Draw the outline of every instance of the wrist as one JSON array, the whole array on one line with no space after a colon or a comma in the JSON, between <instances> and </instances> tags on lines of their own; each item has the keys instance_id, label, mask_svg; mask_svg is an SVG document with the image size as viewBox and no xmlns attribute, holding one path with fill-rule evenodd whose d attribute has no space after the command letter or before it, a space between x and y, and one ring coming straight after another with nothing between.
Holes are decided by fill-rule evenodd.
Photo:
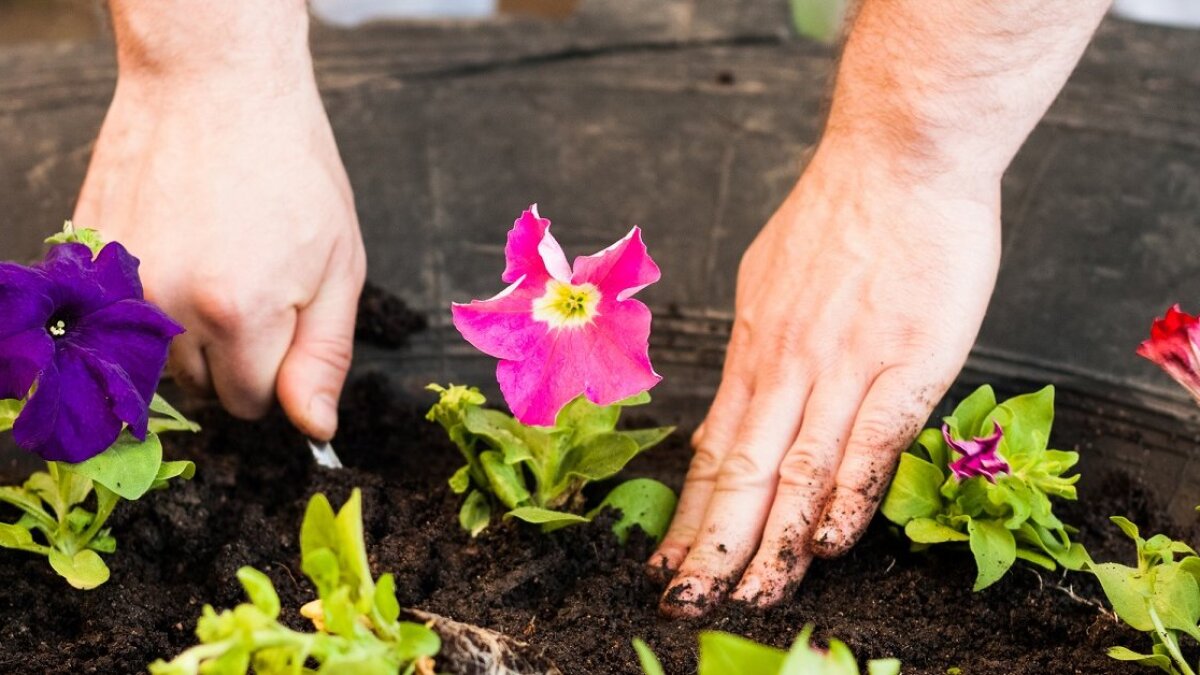
<instances>
[{"instance_id":1,"label":"wrist","mask_svg":"<svg viewBox=\"0 0 1200 675\"><path fill-rule=\"evenodd\" d=\"M149 4L138 0L111 0L112 14L117 43L118 78L126 90L139 90L169 98L197 90L211 98L260 94L275 95L300 90L314 83L311 58L308 47L308 15L304 0L257 0L253 2L213 2L198 7L182 0L157 0Z\"/></svg>"}]
</instances>

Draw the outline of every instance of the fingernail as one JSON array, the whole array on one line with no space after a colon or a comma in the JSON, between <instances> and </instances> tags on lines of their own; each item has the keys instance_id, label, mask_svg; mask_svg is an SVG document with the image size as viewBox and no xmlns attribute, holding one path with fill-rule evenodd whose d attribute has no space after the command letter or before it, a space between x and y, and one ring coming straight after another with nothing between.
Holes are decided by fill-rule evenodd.
<instances>
[{"instance_id":1,"label":"fingernail","mask_svg":"<svg viewBox=\"0 0 1200 675\"><path fill-rule=\"evenodd\" d=\"M338 418L336 401L326 394L317 394L311 399L308 410L310 423L313 427L313 432L322 435L318 440L327 440L332 437L337 428Z\"/></svg>"},{"instance_id":2,"label":"fingernail","mask_svg":"<svg viewBox=\"0 0 1200 675\"><path fill-rule=\"evenodd\" d=\"M745 602L753 602L761 592L762 587L761 580L756 576L752 575L743 578L731 597L735 600Z\"/></svg>"}]
</instances>

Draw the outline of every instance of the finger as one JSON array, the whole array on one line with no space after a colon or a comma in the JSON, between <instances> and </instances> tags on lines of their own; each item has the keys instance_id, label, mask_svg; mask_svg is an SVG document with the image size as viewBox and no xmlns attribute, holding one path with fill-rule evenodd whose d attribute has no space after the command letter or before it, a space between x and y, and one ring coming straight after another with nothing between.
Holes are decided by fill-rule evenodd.
<instances>
[{"instance_id":1,"label":"finger","mask_svg":"<svg viewBox=\"0 0 1200 675\"><path fill-rule=\"evenodd\" d=\"M917 435L938 401L948 388L949 377L945 385L929 386L921 374L899 368L883 371L872 386L857 416L844 459L838 471L834 491L811 543L813 553L823 558L841 556L856 543L868 525L886 491L900 455Z\"/></svg>"},{"instance_id":2,"label":"finger","mask_svg":"<svg viewBox=\"0 0 1200 675\"><path fill-rule=\"evenodd\" d=\"M736 600L767 606L781 600L789 588L800 581L806 573L811 557L807 544L834 483L834 479L857 411L868 388L869 378L863 374L840 372L825 376L815 385L807 406L799 433L778 466L778 483L760 546L732 596Z\"/></svg>"},{"instance_id":3,"label":"finger","mask_svg":"<svg viewBox=\"0 0 1200 675\"><path fill-rule=\"evenodd\" d=\"M277 385L279 399L289 419L305 434L318 440L325 441L333 437L338 426L337 405L352 359L354 329L358 299L363 283L363 274L348 265L344 272L326 280L314 301L300 311L294 339L280 369Z\"/></svg>"},{"instance_id":4,"label":"finger","mask_svg":"<svg viewBox=\"0 0 1200 675\"><path fill-rule=\"evenodd\" d=\"M806 379L795 378L758 391L735 442L723 459L698 536L674 580L665 593L660 607L665 615L676 617L701 615L720 600L754 553L775 492L779 464L796 435L808 390Z\"/></svg>"},{"instance_id":5,"label":"finger","mask_svg":"<svg viewBox=\"0 0 1200 675\"><path fill-rule=\"evenodd\" d=\"M666 534L647 566L650 576L664 584L680 566L694 542L711 497L724 452L732 443L739 422L749 405L752 390L744 378L738 374L723 379L706 420L693 438L695 453L689 467L675 514Z\"/></svg>"},{"instance_id":6,"label":"finger","mask_svg":"<svg viewBox=\"0 0 1200 675\"><path fill-rule=\"evenodd\" d=\"M200 341L199 335L189 331L175 338L170 346L168 372L181 387L194 395L205 396L212 394L212 384L206 359Z\"/></svg>"},{"instance_id":7,"label":"finger","mask_svg":"<svg viewBox=\"0 0 1200 675\"><path fill-rule=\"evenodd\" d=\"M295 311L288 310L272 316L267 315L254 325L244 323L231 325L220 338L209 342L204 349L211 375L213 388L225 409L233 416L243 419L258 419L267 413L274 400L275 384L281 362L288 349L296 324Z\"/></svg>"}]
</instances>

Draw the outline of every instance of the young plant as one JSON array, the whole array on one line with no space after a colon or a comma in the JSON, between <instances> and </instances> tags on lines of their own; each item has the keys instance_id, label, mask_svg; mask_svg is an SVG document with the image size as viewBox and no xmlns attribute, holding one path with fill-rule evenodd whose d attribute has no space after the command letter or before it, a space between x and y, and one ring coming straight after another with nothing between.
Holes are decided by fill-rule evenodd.
<instances>
[{"instance_id":1,"label":"young plant","mask_svg":"<svg viewBox=\"0 0 1200 675\"><path fill-rule=\"evenodd\" d=\"M1140 653L1124 647L1112 647L1107 654L1114 659L1135 662L1161 670L1172 675L1196 675L1200 667L1194 668L1185 660L1181 647L1182 637L1187 636L1200 643L1200 559L1189 545L1160 534L1143 540L1136 525L1123 517L1112 517L1112 521L1136 544L1137 564L1132 567L1113 562L1097 564L1089 561L1086 567L1098 578L1109 601L1118 617L1133 628L1149 634L1152 646L1149 654Z\"/></svg>"},{"instance_id":2,"label":"young plant","mask_svg":"<svg viewBox=\"0 0 1200 675\"><path fill-rule=\"evenodd\" d=\"M849 648L839 640L830 640L828 651L808 645L814 628L810 625L804 628L788 652L760 644L742 637L718 631L705 631L700 634L698 675L861 675L858 662ZM634 645L645 675L666 675L663 667L646 643L635 639ZM901 663L895 659L881 659L867 662L867 675L899 675Z\"/></svg>"},{"instance_id":3,"label":"young plant","mask_svg":"<svg viewBox=\"0 0 1200 675\"><path fill-rule=\"evenodd\" d=\"M668 487L650 479L633 479L618 486L595 508L585 513L582 490L589 482L614 477L634 456L660 442L674 430L668 427L619 432L616 427L622 407L648 403L649 395L645 393L609 406L597 406L581 396L562 409L553 427L530 427L501 412L483 407L486 400L477 389L453 385L447 388L430 385L441 397L426 416L444 427L467 461L450 479L451 488L458 494L467 494L459 515L460 524L474 536L487 527L495 510L504 510L506 516L541 525L548 530L588 521L606 506L621 510L622 517L613 527L622 541L634 523L656 539L663 536L675 509L676 496Z\"/></svg>"},{"instance_id":4,"label":"young plant","mask_svg":"<svg viewBox=\"0 0 1200 675\"><path fill-rule=\"evenodd\" d=\"M13 523L0 522L0 546L46 556L52 568L75 588L92 589L109 579L109 569L98 553L113 553L117 544L105 523L121 499L134 500L176 478L191 479L195 466L187 461L164 462L159 432L199 429L156 393L170 341L184 330L145 298L137 272L138 261L118 243L104 244L97 232L76 229L68 222L62 233L46 240L53 245L43 261L30 267L0 261L0 432L11 431L17 445L47 461L47 470L34 473L23 485L0 487L0 501L17 508L23 514Z\"/></svg>"},{"instance_id":5,"label":"young plant","mask_svg":"<svg viewBox=\"0 0 1200 675\"><path fill-rule=\"evenodd\" d=\"M595 255L576 258L571 265L534 204L517 219L508 235L503 281L512 285L491 299L452 306L455 327L475 347L499 360L496 377L513 417L483 408L484 398L475 388L430 386L441 395L428 417L441 423L468 461L451 479L452 489L467 496L460 513L460 523L475 536L487 526L495 509L548 530L590 520L596 509L584 514L581 491L588 482L614 477L636 454L658 443L672 431L668 428L616 431L621 408L648 402L647 391L662 379L651 366L647 348L652 314L634 295L660 278L660 270L650 257L636 226L626 237ZM619 537L635 522L653 536L661 536L675 508L675 495L655 480L630 481L616 488L600 506L618 507L625 516L616 527Z\"/></svg>"},{"instance_id":6,"label":"young plant","mask_svg":"<svg viewBox=\"0 0 1200 675\"><path fill-rule=\"evenodd\" d=\"M1078 571L1087 559L1082 547L1068 537L1076 530L1061 522L1053 512L1051 497L1075 500L1077 476L1063 476L1078 460L1078 453L1047 448L1053 419L1054 389L1050 387L997 404L993 390L986 384L960 403L939 429L926 429L904 454L881 509L889 520L902 527L916 550L943 543L966 544L974 555L978 573L973 589L978 591L998 581L1018 558L1053 571L1058 565Z\"/></svg>"},{"instance_id":7,"label":"young plant","mask_svg":"<svg viewBox=\"0 0 1200 675\"><path fill-rule=\"evenodd\" d=\"M388 573L373 582L364 543L360 491L356 489L336 515L326 497L319 493L310 500L301 529L301 569L315 586L319 599L298 610L314 624L314 632L294 631L279 622L280 601L267 575L245 566L236 573L251 601L219 613L206 604L195 632L201 643L187 650L169 662L158 660L149 667L152 675L243 675L252 669L258 675L292 675L302 673L351 673L369 675L433 673L432 658L441 650L440 636L424 625L399 620L401 610L395 595L394 578ZM320 665L316 670L306 667L310 660Z\"/></svg>"}]
</instances>

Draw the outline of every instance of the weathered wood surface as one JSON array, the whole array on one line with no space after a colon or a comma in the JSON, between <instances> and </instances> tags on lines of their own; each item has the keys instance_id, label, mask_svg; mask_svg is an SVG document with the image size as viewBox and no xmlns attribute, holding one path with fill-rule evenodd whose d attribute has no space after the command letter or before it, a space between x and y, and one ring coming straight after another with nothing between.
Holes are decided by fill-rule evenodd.
<instances>
[{"instance_id":1,"label":"weathered wood surface","mask_svg":"<svg viewBox=\"0 0 1200 675\"><path fill-rule=\"evenodd\" d=\"M348 31L317 29L313 38L318 75L356 193L375 280L440 318L447 303L496 290L504 232L522 207L537 200L570 251L593 251L639 222L664 269L664 281L644 294L661 312L655 340L667 385L701 398L712 389L731 312L736 264L741 252L796 178L801 159L817 137L833 61L832 50L788 37L784 2L771 0L585 0L579 13L565 22L504 19L477 22L390 24ZM980 353L1047 365L1169 392L1165 379L1131 354L1153 315L1178 299L1195 310L1200 292L1200 33L1107 21L1060 98L1021 152L1004 182L1005 255L997 292L980 340ZM115 79L110 45L103 43L0 49L0 254L5 258L33 257L44 232L68 216ZM488 364L436 329L407 357L366 352L362 362L386 366L413 379L456 376Z\"/></svg>"}]
</instances>

